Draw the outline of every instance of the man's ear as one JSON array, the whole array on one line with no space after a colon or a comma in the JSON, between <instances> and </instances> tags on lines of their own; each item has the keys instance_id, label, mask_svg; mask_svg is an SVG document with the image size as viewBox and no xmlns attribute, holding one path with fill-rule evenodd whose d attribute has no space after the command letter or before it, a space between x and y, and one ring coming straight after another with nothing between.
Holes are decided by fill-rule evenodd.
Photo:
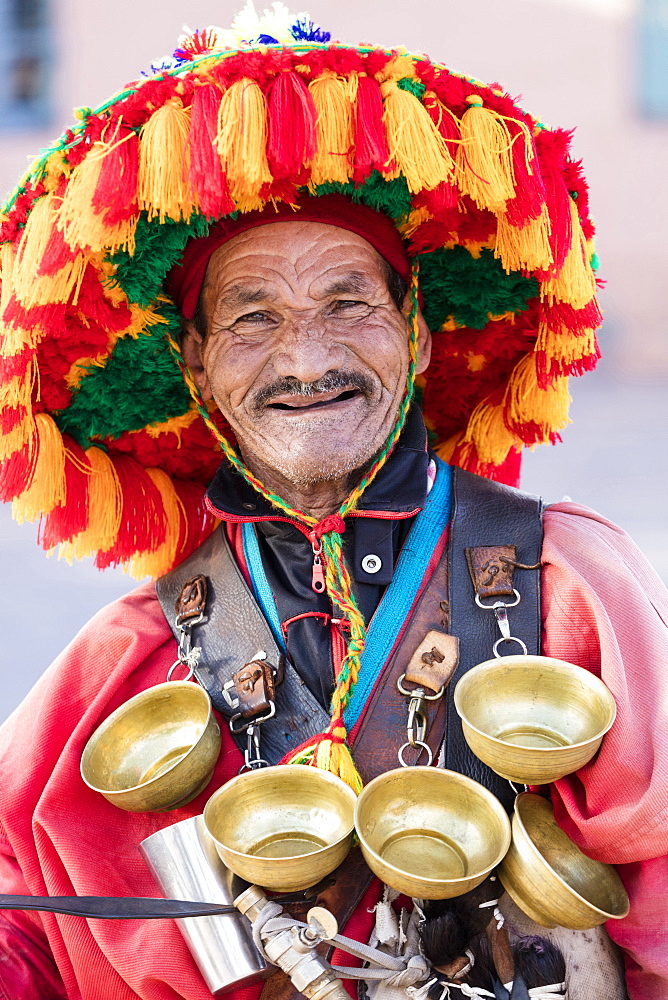
<instances>
[{"instance_id":1,"label":"man's ear","mask_svg":"<svg viewBox=\"0 0 668 1000\"><path fill-rule=\"evenodd\" d=\"M202 359L203 338L196 328L194 322L187 319L184 323L184 330L181 341L181 350L184 361L190 370L204 400L211 399L213 395L207 374Z\"/></svg>"},{"instance_id":2,"label":"man's ear","mask_svg":"<svg viewBox=\"0 0 668 1000\"><path fill-rule=\"evenodd\" d=\"M420 309L418 309L417 319L418 323L418 360L416 370L416 374L420 374L425 371L429 364L431 356L432 342L432 336ZM409 288L403 301L402 310L408 321L412 304L412 293Z\"/></svg>"}]
</instances>

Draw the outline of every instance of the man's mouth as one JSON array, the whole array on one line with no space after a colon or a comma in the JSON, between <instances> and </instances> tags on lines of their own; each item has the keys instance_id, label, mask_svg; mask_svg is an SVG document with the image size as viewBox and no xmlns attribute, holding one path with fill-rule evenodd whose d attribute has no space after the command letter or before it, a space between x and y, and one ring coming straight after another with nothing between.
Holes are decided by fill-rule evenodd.
<instances>
[{"instance_id":1,"label":"man's mouth","mask_svg":"<svg viewBox=\"0 0 668 1000\"><path fill-rule=\"evenodd\" d=\"M315 399L311 396L300 395L290 396L289 401L284 397L270 403L266 404L267 408L289 411L297 411L302 412L326 407L362 396L362 392L357 388L351 388L337 394L331 393L322 393Z\"/></svg>"}]
</instances>

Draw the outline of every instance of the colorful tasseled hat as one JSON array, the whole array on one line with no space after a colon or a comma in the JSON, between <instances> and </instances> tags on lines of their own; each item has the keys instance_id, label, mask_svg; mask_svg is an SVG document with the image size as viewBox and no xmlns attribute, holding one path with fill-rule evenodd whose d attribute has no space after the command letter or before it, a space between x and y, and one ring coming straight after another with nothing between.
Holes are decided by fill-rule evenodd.
<instances>
[{"instance_id":1,"label":"colorful tasseled hat","mask_svg":"<svg viewBox=\"0 0 668 1000\"><path fill-rule=\"evenodd\" d=\"M0 494L20 521L41 518L40 544L74 557L95 555L98 567L127 564L135 575L164 573L196 547L214 526L202 498L222 455L185 383L172 348L181 328L178 311L165 290L165 279L190 239L205 236L214 220L310 195L339 194L390 216L417 264L426 320L435 335L432 363L417 384L436 451L446 460L505 482L517 482L522 446L555 441L568 416L567 376L593 368L599 355L594 334L602 319L596 301L587 189L579 165L568 158L570 133L545 127L502 91L452 71L420 54L335 43L309 19L276 3L259 18L249 4L229 31L210 28L187 35L174 55L100 107L79 109L78 122L34 163L1 215ZM215 409L208 416L225 434L229 430Z\"/></svg>"}]
</instances>

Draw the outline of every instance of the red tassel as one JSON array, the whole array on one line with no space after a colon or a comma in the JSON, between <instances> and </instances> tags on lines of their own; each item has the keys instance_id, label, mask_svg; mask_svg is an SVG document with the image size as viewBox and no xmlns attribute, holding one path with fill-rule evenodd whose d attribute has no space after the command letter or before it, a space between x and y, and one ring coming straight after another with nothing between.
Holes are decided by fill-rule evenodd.
<instances>
[{"instance_id":1,"label":"red tassel","mask_svg":"<svg viewBox=\"0 0 668 1000\"><path fill-rule=\"evenodd\" d=\"M205 506L204 501L205 487L187 480L172 479L173 486L183 506L185 531L184 537L180 539L176 562L180 563L202 544L215 528L217 521Z\"/></svg>"},{"instance_id":2,"label":"red tassel","mask_svg":"<svg viewBox=\"0 0 668 1000\"><path fill-rule=\"evenodd\" d=\"M137 195L139 160L139 140L135 131L126 127L120 127L111 148L102 159L98 181L92 200L92 205L96 213L100 214L106 223L111 226L126 221L138 214Z\"/></svg>"},{"instance_id":3,"label":"red tassel","mask_svg":"<svg viewBox=\"0 0 668 1000\"><path fill-rule=\"evenodd\" d=\"M166 539L166 519L159 490L139 463L127 456L113 455L113 462L120 482L123 501L123 512L119 532L114 546L106 552L98 552L95 561L96 568L102 569L125 562L137 554L157 549Z\"/></svg>"},{"instance_id":4,"label":"red tassel","mask_svg":"<svg viewBox=\"0 0 668 1000\"><path fill-rule=\"evenodd\" d=\"M37 448L34 439L27 443L22 449L0 463L0 502L8 502L15 499L26 491L33 478L37 455Z\"/></svg>"},{"instance_id":5,"label":"red tassel","mask_svg":"<svg viewBox=\"0 0 668 1000\"><path fill-rule=\"evenodd\" d=\"M189 178L194 197L203 215L209 218L219 218L233 212L235 208L214 142L218 127L218 113L221 96L221 91L210 83L195 89L192 102L191 121L188 139L189 161Z\"/></svg>"},{"instance_id":6,"label":"red tassel","mask_svg":"<svg viewBox=\"0 0 668 1000\"><path fill-rule=\"evenodd\" d=\"M88 488L90 473L86 471L91 467L83 449L68 436L64 436L65 451L65 482L66 486L65 503L61 506L56 506L41 523L38 540L40 545L48 552L61 542L68 541L86 529L88 521Z\"/></svg>"},{"instance_id":7,"label":"red tassel","mask_svg":"<svg viewBox=\"0 0 668 1000\"><path fill-rule=\"evenodd\" d=\"M383 103L379 85L376 80L366 75L360 75L358 81L355 110L354 133L354 180L359 183L366 179L374 169L383 172L389 172L392 168L383 119Z\"/></svg>"},{"instance_id":8,"label":"red tassel","mask_svg":"<svg viewBox=\"0 0 668 1000\"><path fill-rule=\"evenodd\" d=\"M554 259L550 273L559 273L572 245L572 223L570 205L570 198L563 174L565 159L570 139L570 134L560 130L555 132L541 131L536 137L536 145L538 152L546 202L550 218L551 228L550 242Z\"/></svg>"},{"instance_id":9,"label":"red tassel","mask_svg":"<svg viewBox=\"0 0 668 1000\"><path fill-rule=\"evenodd\" d=\"M508 223L517 228L522 228L529 222L539 218L545 202L545 190L533 139L531 141L531 150L534 155L530 163L531 173L527 163L525 138L518 128L508 122L513 138L517 133L518 137L513 144L512 151L516 196L506 202L505 212Z\"/></svg>"},{"instance_id":10,"label":"red tassel","mask_svg":"<svg viewBox=\"0 0 668 1000\"><path fill-rule=\"evenodd\" d=\"M299 75L294 72L281 72L271 83L267 92L267 106L268 132L267 155L270 171L276 180L298 178L309 165L315 153L316 133L316 110L312 95Z\"/></svg>"}]
</instances>

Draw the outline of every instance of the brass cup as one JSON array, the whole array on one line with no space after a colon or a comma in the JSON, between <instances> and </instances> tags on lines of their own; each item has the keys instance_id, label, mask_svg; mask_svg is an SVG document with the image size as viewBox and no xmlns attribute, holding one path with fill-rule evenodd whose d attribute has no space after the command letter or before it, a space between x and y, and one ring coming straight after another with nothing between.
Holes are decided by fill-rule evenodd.
<instances>
[{"instance_id":1,"label":"brass cup","mask_svg":"<svg viewBox=\"0 0 668 1000\"><path fill-rule=\"evenodd\" d=\"M394 889L417 898L442 899L460 895L479 885L505 855L510 843L510 824L507 814L494 795L477 782L456 772L430 767L412 767L393 770L374 779L362 791L355 809L355 825L366 862L375 874Z\"/></svg>"},{"instance_id":2,"label":"brass cup","mask_svg":"<svg viewBox=\"0 0 668 1000\"><path fill-rule=\"evenodd\" d=\"M85 783L119 808L133 812L167 811L183 805L200 793L210 781L220 750L221 738L208 695L199 685L191 682L174 681L160 684L148 689L125 702L102 723L89 739L81 758L81 774Z\"/></svg>"},{"instance_id":3,"label":"brass cup","mask_svg":"<svg viewBox=\"0 0 668 1000\"><path fill-rule=\"evenodd\" d=\"M592 758L615 720L616 708L614 698L599 678L582 668L562 660L540 656L516 655L486 661L470 669L458 682L454 694L455 707L462 721L464 736L474 754L501 776L522 784L547 784L579 769Z\"/></svg>"},{"instance_id":4,"label":"brass cup","mask_svg":"<svg viewBox=\"0 0 668 1000\"><path fill-rule=\"evenodd\" d=\"M282 892L297 891L314 885L337 867L347 855L352 844L355 792L337 776L315 767L303 765L279 765L243 773L227 783L213 794L204 808L204 823L223 862L237 875L264 888Z\"/></svg>"},{"instance_id":5,"label":"brass cup","mask_svg":"<svg viewBox=\"0 0 668 1000\"><path fill-rule=\"evenodd\" d=\"M542 926L582 930L594 927L609 919L622 919L629 911L629 900L621 879L613 867L587 857L558 826L554 818L551 804L541 796L522 792L517 798L512 823L512 844L497 873L504 887L515 902L525 913Z\"/></svg>"}]
</instances>

